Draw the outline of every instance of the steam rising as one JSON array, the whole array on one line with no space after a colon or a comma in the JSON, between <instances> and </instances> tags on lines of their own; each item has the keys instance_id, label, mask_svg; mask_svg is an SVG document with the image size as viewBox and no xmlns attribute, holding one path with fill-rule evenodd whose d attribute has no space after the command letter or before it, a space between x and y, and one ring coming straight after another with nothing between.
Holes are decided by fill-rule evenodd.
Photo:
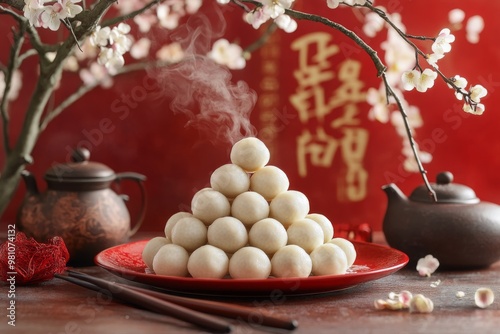
<instances>
[{"instance_id":1,"label":"steam rising","mask_svg":"<svg viewBox=\"0 0 500 334\"><path fill-rule=\"evenodd\" d=\"M246 83L241 81L236 83L231 82L232 75L227 68L217 64L206 56L211 47L212 40L218 37L225 28L222 23L224 19L219 11L217 14L220 27L214 27L206 16L197 16L188 21L174 36L177 42L181 43L185 49L187 59L165 69L158 75L159 85L163 88L162 94L171 101L170 108L175 113L182 113L188 116L190 120L187 125L192 126L205 133L211 142L228 142L233 143L244 137L254 135L255 129L250 123L250 114L255 105L257 97L256 92L250 89Z\"/></svg>"}]
</instances>

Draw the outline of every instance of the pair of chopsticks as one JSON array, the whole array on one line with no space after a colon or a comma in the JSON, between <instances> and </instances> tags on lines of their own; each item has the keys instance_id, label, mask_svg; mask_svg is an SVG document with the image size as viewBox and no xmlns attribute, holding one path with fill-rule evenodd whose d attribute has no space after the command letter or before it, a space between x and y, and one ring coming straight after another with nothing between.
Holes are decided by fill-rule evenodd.
<instances>
[{"instance_id":1,"label":"pair of chopsticks","mask_svg":"<svg viewBox=\"0 0 500 334\"><path fill-rule=\"evenodd\" d=\"M107 281L87 274L71 270L67 270L68 275L55 274L56 277L86 288L96 291L100 291L104 290L113 297L130 304L158 313L176 318L214 332L225 333L231 332L232 328L232 324L212 315L216 315L251 323L258 318L258 325L290 330L297 328L297 322L294 320L283 319L267 315L262 312L249 307L244 307L226 303L196 299L192 298L171 295L134 286L120 283Z\"/></svg>"}]
</instances>

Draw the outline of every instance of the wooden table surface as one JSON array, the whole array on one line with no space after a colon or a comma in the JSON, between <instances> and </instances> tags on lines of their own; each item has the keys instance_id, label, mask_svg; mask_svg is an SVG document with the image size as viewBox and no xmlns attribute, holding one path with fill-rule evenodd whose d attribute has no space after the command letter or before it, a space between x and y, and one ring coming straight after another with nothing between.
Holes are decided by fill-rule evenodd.
<instances>
[{"instance_id":1,"label":"wooden table surface","mask_svg":"<svg viewBox=\"0 0 500 334\"><path fill-rule=\"evenodd\" d=\"M414 267L407 267L389 276L335 293L305 296L286 296L278 301L268 298L222 299L227 302L253 307L256 311L263 310L274 315L296 319L300 326L291 333L435 333L498 333L500 324L500 300L496 301L486 309L475 307L474 294L479 287L490 287L500 299L500 261L489 268L481 270L444 272L439 270L430 277L420 277ZM172 318L152 316L149 312L141 310L107 299L102 294L79 287L58 278L41 284L32 286L17 286L15 293L15 327L8 325L8 286L3 285L0 297L0 333L121 333L201 333L201 329ZM422 293L434 302L434 311L429 314L410 313L406 310L394 311L374 309L373 302L377 299L386 299L389 292L399 292L406 289L414 293ZM232 321L234 325L233 333L287 333L255 325ZM99 277L120 281L120 279L99 267L84 267L77 270ZM466 293L462 299L455 296L458 290ZM440 280L438 285L432 283Z\"/></svg>"}]
</instances>

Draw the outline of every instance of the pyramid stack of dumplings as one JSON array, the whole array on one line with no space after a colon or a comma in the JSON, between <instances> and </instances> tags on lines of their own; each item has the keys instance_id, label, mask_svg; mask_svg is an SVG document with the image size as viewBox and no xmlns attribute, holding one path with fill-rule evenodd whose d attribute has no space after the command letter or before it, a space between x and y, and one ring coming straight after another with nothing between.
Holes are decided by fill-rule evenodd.
<instances>
[{"instance_id":1,"label":"pyramid stack of dumplings","mask_svg":"<svg viewBox=\"0 0 500 334\"><path fill-rule=\"evenodd\" d=\"M191 212L177 212L166 221L164 236L152 238L146 245L142 254L145 264L158 275L177 276L199 278L241 278L264 279L270 277L301 277L344 274L356 259L356 252L352 242L342 238L334 238L334 228L329 219L322 214L309 212L310 208L308 198L301 192L289 189L288 176L276 166L267 165L270 159L270 152L263 142L253 137L247 137L234 144L230 154L231 163L217 168L210 177L210 187L199 191L192 197Z\"/></svg>"}]
</instances>

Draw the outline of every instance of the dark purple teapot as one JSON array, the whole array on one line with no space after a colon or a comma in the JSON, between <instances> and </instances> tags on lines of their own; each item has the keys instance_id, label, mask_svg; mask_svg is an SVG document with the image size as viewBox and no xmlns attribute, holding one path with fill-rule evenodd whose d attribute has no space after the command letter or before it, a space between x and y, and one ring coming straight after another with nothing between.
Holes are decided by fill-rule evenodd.
<instances>
[{"instance_id":1,"label":"dark purple teapot","mask_svg":"<svg viewBox=\"0 0 500 334\"><path fill-rule=\"evenodd\" d=\"M390 246L406 253L410 258L410 263L415 263L421 258L429 254L438 259L442 268L449 269L468 269L488 266L500 259L500 206L492 203L480 201L473 190L466 186L452 183L453 176L449 171L437 174L436 183L431 183L431 187L436 192L437 201L433 200L424 184L416 188L408 199L395 184L386 185L382 188L388 196L388 205L383 224L383 230L387 241Z\"/></svg>"},{"instance_id":2,"label":"dark purple teapot","mask_svg":"<svg viewBox=\"0 0 500 334\"><path fill-rule=\"evenodd\" d=\"M39 193L34 176L26 170L22 175L26 184L27 194L18 213L18 227L29 237L33 237L41 243L54 236L59 236L63 238L69 251L71 265L92 265L95 255L106 248L126 242L139 228L143 220L145 209L145 191L142 181L146 180L143 175L129 172L116 174L108 167L103 164L89 161L90 153L87 149L78 149L72 155L73 162L55 165L46 172L44 178L47 183L47 190ZM111 189L111 185L125 179L136 181L140 187L142 199L142 206L137 220L131 229L130 216L124 200L126 196L117 194Z\"/></svg>"}]
</instances>

